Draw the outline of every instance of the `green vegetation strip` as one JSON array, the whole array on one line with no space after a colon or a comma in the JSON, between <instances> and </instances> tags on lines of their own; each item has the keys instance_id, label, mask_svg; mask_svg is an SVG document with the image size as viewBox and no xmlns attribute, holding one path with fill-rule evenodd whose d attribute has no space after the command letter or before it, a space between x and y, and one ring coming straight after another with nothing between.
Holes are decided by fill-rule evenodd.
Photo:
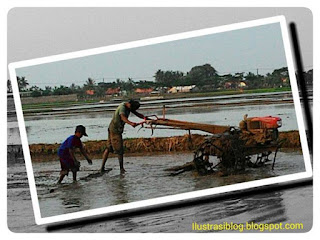
<instances>
[{"instance_id":1,"label":"green vegetation strip","mask_svg":"<svg viewBox=\"0 0 320 240\"><path fill-rule=\"evenodd\" d=\"M291 87L284 87L282 88L272 88L258 89L244 90L241 92L238 90L228 90L208 92L190 93L165 94L163 99L173 99L179 97L179 98L202 97L220 96L229 95L251 94L258 93L265 93L280 92L291 91ZM35 104L22 104L22 109L25 110L35 110L35 109L39 111L44 110L49 110L52 108L65 107L78 106L96 103L100 101L100 99L91 99L89 100L72 101L60 102L49 102L51 103L46 102ZM132 98L137 99L141 96L135 95L134 94Z\"/></svg>"}]
</instances>

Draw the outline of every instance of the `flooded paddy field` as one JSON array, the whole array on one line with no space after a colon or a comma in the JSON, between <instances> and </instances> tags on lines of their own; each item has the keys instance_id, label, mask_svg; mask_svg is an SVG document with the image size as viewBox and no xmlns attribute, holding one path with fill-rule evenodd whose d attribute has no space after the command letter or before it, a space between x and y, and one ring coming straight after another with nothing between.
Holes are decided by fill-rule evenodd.
<instances>
[{"instance_id":1,"label":"flooded paddy field","mask_svg":"<svg viewBox=\"0 0 320 240\"><path fill-rule=\"evenodd\" d=\"M243 106L237 107L216 109L209 106L204 108L196 108L188 109L182 108L178 111L169 110L166 114L166 118L171 119L201 123L223 125L238 126L243 117L246 113L250 116L278 116L282 118L283 126L278 130L282 131L297 130L298 128L295 111L293 104L287 104L283 105L277 104L275 105ZM36 117L25 121L29 144L44 143L60 143L69 135L73 134L74 126L81 124L86 126L89 137L83 138L82 141L91 140L105 140L107 137L107 129L112 117L112 113L97 113L95 114L80 114L72 116L53 116L46 118L37 119ZM123 137L124 138L151 137L151 129L132 128L131 126L126 125ZM152 137L157 137L180 136L187 132L183 130L155 129ZM139 111L146 115L157 114L161 117L161 111L151 112ZM132 114L129 120L136 122L142 121ZM207 134L200 131L192 131L192 133L201 134Z\"/></svg>"},{"instance_id":2,"label":"flooded paddy field","mask_svg":"<svg viewBox=\"0 0 320 240\"><path fill-rule=\"evenodd\" d=\"M271 170L271 163L257 169L248 169L244 172L226 177L219 177L214 175L200 176L191 172L186 172L176 176L171 176L163 169L182 164L192 159L192 153L186 153L150 156L125 156L125 166L127 173L119 176L118 161L114 158L108 159L107 166L114 169L110 172L96 178L86 178L100 167L101 159L94 159L92 166L88 165L85 161L81 161L81 169L78 173L78 181L73 184L71 175L60 185L56 184L59 174L59 161L37 163L33 164L35 178L42 217L52 216L92 209L130 202L227 185L305 171L301 152L289 152L279 152L274 171ZM192 232L191 226L192 222L205 223L209 222L213 223L254 221L258 223L293 222L304 222L306 231L312 227L312 185L297 188L232 198L220 201L170 210L127 217L119 217L94 224L87 224L58 230L62 232L186 232ZM12 231L31 232L46 231L45 226L36 226L34 222L27 179L24 164L14 164L8 171L8 226Z\"/></svg>"},{"instance_id":3,"label":"flooded paddy field","mask_svg":"<svg viewBox=\"0 0 320 240\"><path fill-rule=\"evenodd\" d=\"M278 155L274 171L271 170L271 163L259 169L248 169L244 172L235 175L224 177L212 176L199 176L191 172L185 172L177 176L171 176L164 169L174 166L181 165L193 159L192 153L176 153L163 155L125 156L124 162L127 173L123 176L119 175L119 168L117 159L113 158L108 159L107 166L114 169L98 178L86 178L98 170L102 159L94 159L93 165L88 165L85 160L81 162L81 170L78 174L79 181L73 184L71 174L60 187L56 184L59 174L60 166L58 161L33 162L34 172L42 217L57 215L104 207L123 203L222 186L243 182L301 172L305 171L302 153L294 151L280 151ZM233 222L242 223L253 221L257 223L300 222L304 224L304 233L312 228L312 184L293 188L258 193L253 195L233 197L215 201L159 211L145 213L138 215L110 218L100 222L83 224L57 230L59 232L192 232L192 222L203 223L214 223ZM99 112L59 114L25 117L29 144L38 143L59 143L72 134L76 125L81 124L86 126L89 137L82 140L105 140L107 136L107 128L112 116L112 111ZM209 104L205 106L167 108L166 118L195 122L237 126L246 113L250 116L263 116L270 115L282 117L283 126L278 130L285 131L298 129L293 103L280 104L214 107ZM34 221L33 209L31 204L29 186L23 158L18 161L8 163L7 179L8 183L8 228L14 232L47 232L46 226L37 226ZM8 125L8 138L13 145L21 143L16 118L12 116ZM136 129L126 126L123 138L150 137L151 133L150 129ZM186 131L161 130L157 129L152 137L162 137L184 135ZM160 104L157 109L140 109L143 114L156 114L162 117L162 110ZM131 116L130 120L139 122L138 118ZM194 133L202 134L195 130Z\"/></svg>"},{"instance_id":4,"label":"flooded paddy field","mask_svg":"<svg viewBox=\"0 0 320 240\"><path fill-rule=\"evenodd\" d=\"M292 101L292 93L287 91L285 92L281 92L259 93L227 95L200 97L183 97L183 95L178 96L174 97L173 95L168 99L142 100L140 101L141 105L141 109L156 109L165 105L166 107L173 108L180 106L185 106L192 107L196 105L204 105L209 104L218 106L222 104L227 104L231 105L236 103L240 104L245 102L245 104L260 101ZM114 111L118 105L122 100L118 101L106 101L102 100L102 101L94 103L75 103L70 106L37 108L36 106L24 110L25 115L31 117L35 114L45 115L49 115L66 114L66 112L72 113L87 112Z\"/></svg>"},{"instance_id":5,"label":"flooded paddy field","mask_svg":"<svg viewBox=\"0 0 320 240\"><path fill-rule=\"evenodd\" d=\"M290 93L286 92L285 93L257 94L246 94L234 96L206 97L192 99L175 99L165 100L149 101L145 102L146 108L143 104L139 111L145 115L151 115L155 114L162 118L162 106L166 103L166 118L186 121L221 125L238 126L244 115L248 114L249 117L258 116L267 116L269 115L281 117L283 121L283 126L278 130L283 131L297 130L296 114ZM105 104L102 107L98 104L90 106L78 106L75 108L88 108L88 112L75 111L68 108L62 108L57 112L53 112L49 114L39 113L35 113L31 115L25 115L25 122L29 144L46 143L59 143L63 141L68 134L72 134L75 126L81 124L87 127L89 137L82 140L105 140L107 137L107 129L112 117L114 108L116 107L115 103ZM10 144L21 144L20 137L13 106L12 99L8 99L9 108L8 109L8 138ZM125 138L150 137L152 132L148 129L142 129L126 126L123 136ZM185 134L186 131L162 129L154 131L152 137L158 137L179 136ZM142 120L131 114L130 119L135 122L139 122ZM234 105L231 103L240 103L242 102L246 103L243 105ZM255 100L260 100L258 104L251 105ZM201 134L205 134L199 131L192 131L192 133ZM225 105L216 106L218 102L227 104ZM99 106L99 111L94 111L95 106ZM283 100L291 100L288 102L283 102ZM272 104L267 102L272 100Z\"/></svg>"},{"instance_id":6,"label":"flooded paddy field","mask_svg":"<svg viewBox=\"0 0 320 240\"><path fill-rule=\"evenodd\" d=\"M106 166L114 169L112 171L101 176L93 178L86 178L92 173L98 170L102 160L96 160L94 165L90 166L83 160L81 169L84 169L77 173L80 180L76 183L72 183L72 179L71 174L61 186L56 185L60 167L59 162L34 163L33 166L38 195L40 203L41 215L45 217L53 216L72 212L92 209L165 196L211 188L243 182L300 172L305 172L303 159L301 154L296 152L286 153L281 152L278 156L278 160L274 171L271 170L271 164L260 169L249 169L242 173L225 177L213 176L199 176L192 172L186 172L177 176L172 176L164 169L184 164L186 160L192 161L193 157L192 153L188 154L177 154L152 156L130 157L125 157L125 166L127 173L123 175L119 175L118 159L110 159Z\"/></svg>"}]
</instances>

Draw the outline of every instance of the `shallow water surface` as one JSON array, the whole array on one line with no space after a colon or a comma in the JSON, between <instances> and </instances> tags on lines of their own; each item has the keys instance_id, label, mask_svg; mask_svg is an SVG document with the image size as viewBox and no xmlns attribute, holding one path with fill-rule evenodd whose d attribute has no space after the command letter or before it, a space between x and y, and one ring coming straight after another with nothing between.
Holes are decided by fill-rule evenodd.
<instances>
[{"instance_id":1,"label":"shallow water surface","mask_svg":"<svg viewBox=\"0 0 320 240\"><path fill-rule=\"evenodd\" d=\"M279 152L274 171L271 170L270 164L258 169L250 169L244 174L222 177L208 176L200 177L188 172L171 178L163 169L171 166L175 166L190 160L191 154L178 154L157 156L131 157L125 157L125 165L127 172L123 178L119 177L117 158L108 159L107 166L115 169L101 177L84 180L80 180L73 184L70 175L60 187L56 185L60 167L58 161L54 162L36 163L34 167L42 216L48 216L80 211L129 201L150 195L172 194L170 191L189 191L224 184L231 184L245 180L251 180L272 176L289 174L304 171L304 166L301 154L297 152ZM221 223L226 222L243 223L252 221L256 223L304 223L304 230L290 232L307 232L312 228L313 194L313 189L312 185L290 188L239 196L229 197L219 200L209 200L200 204L194 204L187 206L158 211L150 211L142 214L127 216L120 216L96 222L95 221L68 227L59 228L53 231L74 233L83 232L192 232L192 222L203 223ZM8 228L14 232L47 232L46 225L37 226L35 223L28 182L25 166L21 163L9 164L7 175L8 181ZM78 178L84 178L100 167L101 160L95 160L92 166L87 165L86 161L81 161L82 165Z\"/></svg>"},{"instance_id":2,"label":"shallow water surface","mask_svg":"<svg viewBox=\"0 0 320 240\"><path fill-rule=\"evenodd\" d=\"M279 104L275 105L269 105L247 106L232 107L216 109L211 107L201 108L194 108L190 109L182 107L178 109L172 109L166 113L166 118L184 121L230 126L239 126L239 122L243 120L243 116L247 113L249 117L258 116L269 116L267 115L277 116L282 118L283 126L278 130L282 131L297 130L298 128L295 110L293 104L288 104L284 105ZM84 115L80 114L72 116L56 117L52 116L47 118L37 119L29 119L25 121L28 139L29 144L44 143L61 143L68 136L74 133L75 126L81 124L87 127L87 132L89 136L82 139L83 141L92 140L107 140L107 129L112 117L111 113L97 113L95 114L88 114ZM124 129L123 138L151 137L152 131L148 129L138 127L134 128L126 124ZM158 127L153 133L152 137L160 137L179 136L185 134L186 130L161 129ZM139 122L142 120L131 114L129 119L134 122ZM157 114L162 117L162 113L152 112L141 112L146 115ZM192 133L199 134L208 134L200 131L192 131Z\"/></svg>"},{"instance_id":3,"label":"shallow water surface","mask_svg":"<svg viewBox=\"0 0 320 240\"><path fill-rule=\"evenodd\" d=\"M115 158L108 159L107 166L113 168L113 170L101 176L92 178L86 178L91 174L95 172L100 168L101 160L95 160L93 165L89 166L84 159L81 164L81 170L78 174L78 182L72 183L72 174L65 178L63 184L59 185L56 184L59 174L60 165L58 161L52 162L34 163L33 167L35 174L35 178L42 217L46 217L86 210L149 199L165 196L211 188L272 177L300 172L304 171L304 164L302 156L299 152L291 152L289 153L279 152L277 157L276 166L273 172L271 169L271 162L260 168L248 169L244 172L234 175L224 177L220 177L215 175L204 176L200 176L193 172L185 172L179 175L173 176L164 169L174 166L181 165L192 160L193 157L191 153L154 156L128 157L125 158L125 167L127 171L124 175L120 175L117 159Z\"/></svg>"},{"instance_id":4,"label":"shallow water surface","mask_svg":"<svg viewBox=\"0 0 320 240\"><path fill-rule=\"evenodd\" d=\"M298 152L279 152L274 171L271 170L271 162L262 168L254 169L249 169L239 174L225 177L211 176L198 176L191 172L185 172L176 176L171 176L164 169L191 161L193 157L191 153L185 153L165 155L125 157L125 167L127 172L123 177L119 173L119 168L117 158L109 158L106 166L114 169L110 172L95 178L87 178L90 174L95 173L100 166L102 159L96 159L91 167L86 161L81 160L81 170L78 174L79 182L73 183L71 173L60 186L56 184L59 175L60 165L58 161L49 162L33 163L34 172L42 217L47 217L93 209L130 202L227 185L266 178L301 172L305 170L302 154ZM278 190L246 196L239 196L178 208L129 216L110 218L98 223L89 223L67 228L62 228L59 232L192 232L192 222L203 223L216 223L231 222L242 223L253 221L257 223L302 222L305 227L303 232L309 231L312 226L312 185L288 189ZM283 126L279 131L294 130L298 129L293 103L270 105L229 107L216 109L212 106L189 108L168 108L166 117L179 120L228 125L237 125L246 112L250 116L273 115L280 116L283 120ZM68 135L73 133L75 124L83 124L87 126L89 137L83 140L95 140L106 139L107 135L106 129L111 117L111 112L83 114L27 118L26 122L29 144L62 142ZM24 163L8 163L8 228L14 232L46 232L46 226L39 226L35 225L27 176ZM8 124L8 139L11 144L21 144L16 118L12 118L12 124ZM145 129L138 130L126 127L124 137L150 137L152 131ZM155 130L154 137L178 135L182 135L185 131L161 130ZM161 108L155 109L155 113L161 116ZM141 109L145 115L151 113ZM136 118L132 117L132 121L140 121Z\"/></svg>"}]
</instances>

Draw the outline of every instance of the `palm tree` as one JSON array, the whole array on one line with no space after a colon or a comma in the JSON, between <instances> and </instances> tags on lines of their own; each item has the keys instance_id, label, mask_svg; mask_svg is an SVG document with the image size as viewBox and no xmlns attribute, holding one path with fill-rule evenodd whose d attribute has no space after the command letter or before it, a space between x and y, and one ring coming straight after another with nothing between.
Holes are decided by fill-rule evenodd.
<instances>
[{"instance_id":1,"label":"palm tree","mask_svg":"<svg viewBox=\"0 0 320 240\"><path fill-rule=\"evenodd\" d=\"M163 71L159 69L155 74L154 77L156 82L160 83L164 82L164 72Z\"/></svg>"},{"instance_id":2,"label":"palm tree","mask_svg":"<svg viewBox=\"0 0 320 240\"><path fill-rule=\"evenodd\" d=\"M47 96L52 95L52 87L48 86L45 86L45 88L42 93L43 96Z\"/></svg>"},{"instance_id":3,"label":"palm tree","mask_svg":"<svg viewBox=\"0 0 320 240\"><path fill-rule=\"evenodd\" d=\"M12 87L11 82L8 78L7 83L7 93L12 93Z\"/></svg>"},{"instance_id":4,"label":"palm tree","mask_svg":"<svg viewBox=\"0 0 320 240\"><path fill-rule=\"evenodd\" d=\"M86 89L93 89L95 85L95 81L91 78L88 78L88 79L85 84L84 84Z\"/></svg>"},{"instance_id":5,"label":"palm tree","mask_svg":"<svg viewBox=\"0 0 320 240\"><path fill-rule=\"evenodd\" d=\"M26 79L25 77L17 77L18 87L19 85L19 89L20 93L22 91L26 91L26 88L29 84Z\"/></svg>"},{"instance_id":6,"label":"palm tree","mask_svg":"<svg viewBox=\"0 0 320 240\"><path fill-rule=\"evenodd\" d=\"M33 85L30 89L32 98L33 97L40 97L42 95L42 91L39 87L34 85L34 87Z\"/></svg>"}]
</instances>

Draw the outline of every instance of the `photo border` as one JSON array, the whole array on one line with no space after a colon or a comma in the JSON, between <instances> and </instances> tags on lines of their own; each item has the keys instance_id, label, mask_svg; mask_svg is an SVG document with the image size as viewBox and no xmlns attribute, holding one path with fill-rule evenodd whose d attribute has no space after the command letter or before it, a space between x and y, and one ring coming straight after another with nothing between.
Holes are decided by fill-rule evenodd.
<instances>
[{"instance_id":1,"label":"photo border","mask_svg":"<svg viewBox=\"0 0 320 240\"><path fill-rule=\"evenodd\" d=\"M240 190L245 190L262 186L299 180L307 179L312 177L312 169L301 105L295 73L291 48L286 21L284 15L266 18L210 28L170 35L142 40L79 51L12 63L9 64L9 72L11 80L17 116L24 156L31 195L36 224L40 225L70 220L78 219L86 217L118 212L149 207L158 207L163 204L173 203L194 199L201 197L210 196ZM301 144L304 160L305 168L305 172L298 173L241 183L190 192L155 198L128 203L71 213L43 218L41 217L40 206L37 193L30 152L22 108L17 80L12 80L17 78L15 69L19 68L77 58L122 50L185 39L193 37L198 37L210 34L219 33L246 28L267 25L265 24L280 23L281 30L292 92L298 125Z\"/></svg>"}]
</instances>

